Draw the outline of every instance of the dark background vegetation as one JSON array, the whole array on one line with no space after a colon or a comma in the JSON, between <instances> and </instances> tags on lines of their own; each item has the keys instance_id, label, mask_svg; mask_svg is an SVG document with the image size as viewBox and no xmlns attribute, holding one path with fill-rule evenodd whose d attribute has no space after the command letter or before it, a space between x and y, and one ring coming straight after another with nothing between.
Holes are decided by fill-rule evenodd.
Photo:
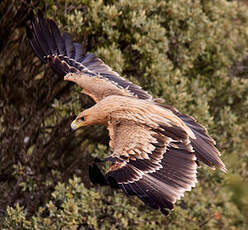
<instances>
[{"instance_id":1,"label":"dark background vegetation","mask_svg":"<svg viewBox=\"0 0 248 230\"><path fill-rule=\"evenodd\" d=\"M168 0L140 0L136 1L94 0L69 0L65 1L47 0L2 0L0 4L0 229L247 229L248 223L248 68L248 9L246 1ZM96 156L100 158L109 154L107 132L103 127L95 126L81 129L76 132L71 131L70 124L78 112L92 105L92 101L86 96L79 94L79 89L71 83L65 82L49 68L41 63L34 54L26 38L25 25L29 22L31 10L43 9L46 15L54 19L62 29L72 33L76 41L82 42L85 48L90 52L95 53L123 76L138 84L155 96L164 98L166 103L174 106L182 112L192 115L208 128L209 132L214 138L228 169L228 174L211 170L204 166L199 169L197 187L186 193L182 201L178 201L174 212L168 217L143 205L138 199L125 197L122 192L99 186L93 186L88 179L88 167ZM106 166L99 164L103 171Z\"/></svg>"}]
</instances>

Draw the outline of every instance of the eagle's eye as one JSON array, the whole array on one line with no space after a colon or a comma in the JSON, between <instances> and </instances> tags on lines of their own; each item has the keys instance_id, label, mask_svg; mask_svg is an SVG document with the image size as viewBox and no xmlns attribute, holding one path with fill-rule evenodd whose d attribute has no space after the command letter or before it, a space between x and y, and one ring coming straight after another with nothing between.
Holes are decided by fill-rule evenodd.
<instances>
[{"instance_id":1,"label":"eagle's eye","mask_svg":"<svg viewBox=\"0 0 248 230\"><path fill-rule=\"evenodd\" d=\"M80 127L85 126L84 119L84 117L82 117L75 119L71 124L71 128L74 130L78 129Z\"/></svg>"},{"instance_id":2,"label":"eagle's eye","mask_svg":"<svg viewBox=\"0 0 248 230\"><path fill-rule=\"evenodd\" d=\"M76 120L79 122L83 122L85 120L84 117L80 117L80 118Z\"/></svg>"}]
</instances>

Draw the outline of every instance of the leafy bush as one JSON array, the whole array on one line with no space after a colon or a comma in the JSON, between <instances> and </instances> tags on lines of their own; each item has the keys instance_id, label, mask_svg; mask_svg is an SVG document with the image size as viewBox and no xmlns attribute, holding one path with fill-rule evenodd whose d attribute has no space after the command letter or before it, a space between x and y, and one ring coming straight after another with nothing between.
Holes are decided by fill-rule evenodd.
<instances>
[{"instance_id":1,"label":"leafy bush","mask_svg":"<svg viewBox=\"0 0 248 230\"><path fill-rule=\"evenodd\" d=\"M27 1L2 0L0 10L1 19L0 30L0 55L1 59L0 66L0 139L1 146L0 161L0 223L1 229L187 229L245 229L248 224L248 141L248 80L245 74L248 42L248 19L247 6L244 2L219 0L220 1L160 0L117 1L111 0L75 0L59 1L50 0L36 1ZM36 58L26 39L25 25L28 21L31 10L38 7L45 8L48 16L56 20L60 27L72 33L77 41L83 42L86 49L96 54L123 76L140 85L155 96L164 98L166 103L174 106L181 111L194 116L200 123L204 124L215 139L229 171L226 175L218 171L213 171L204 166L199 169L197 186L182 199L169 217L165 217L161 214L148 208L135 198L128 198L120 191L92 185L88 178L88 166L97 155L100 159L109 153L107 132L105 128L97 126L84 128L72 133L70 123L78 112L92 105L92 101L85 96L79 94L79 89L71 84L63 81Z\"/></svg>"}]
</instances>

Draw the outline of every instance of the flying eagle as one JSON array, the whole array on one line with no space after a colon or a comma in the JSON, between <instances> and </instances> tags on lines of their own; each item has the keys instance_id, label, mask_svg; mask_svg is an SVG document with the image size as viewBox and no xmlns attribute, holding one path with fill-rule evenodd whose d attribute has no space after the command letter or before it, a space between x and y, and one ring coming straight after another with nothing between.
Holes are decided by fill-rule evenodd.
<instances>
[{"instance_id":1,"label":"flying eagle","mask_svg":"<svg viewBox=\"0 0 248 230\"><path fill-rule=\"evenodd\" d=\"M113 181L128 195L136 195L147 205L154 209L158 209L167 216L169 210L173 208L174 203L183 196L184 192L194 187L197 181L198 160L212 168L216 167L225 172L225 166L219 157L220 153L215 146L215 142L208 134L206 129L190 116L182 114L172 107L163 104L138 86L121 77L121 76L93 54L86 54L80 44L72 41L71 36L67 33L61 34L57 26L53 20L44 18L43 14L39 11L37 15L33 17L31 28L27 27L27 36L34 51L41 61L48 64L67 81L72 81L82 88L82 93L89 95L97 104L81 112L71 124L72 129L94 124L101 124L106 126L109 132L110 140L109 144L113 152L106 160L113 162L105 175L106 181Z\"/></svg>"}]
</instances>

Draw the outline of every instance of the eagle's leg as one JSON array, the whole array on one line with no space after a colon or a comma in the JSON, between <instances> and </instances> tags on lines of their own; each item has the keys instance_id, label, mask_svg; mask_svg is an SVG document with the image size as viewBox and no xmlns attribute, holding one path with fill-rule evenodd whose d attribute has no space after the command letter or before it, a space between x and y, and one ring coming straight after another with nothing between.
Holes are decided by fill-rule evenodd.
<instances>
[{"instance_id":1,"label":"eagle's leg","mask_svg":"<svg viewBox=\"0 0 248 230\"><path fill-rule=\"evenodd\" d=\"M93 164L89 166L89 177L90 181L94 184L97 184L101 186L105 186L109 185L111 188L115 188L118 189L119 187L119 186L115 180L110 178L106 179L106 178L99 168L96 163L102 163L106 161L113 161L110 159L108 159L112 157L108 157L103 160L100 159L96 157L94 160Z\"/></svg>"},{"instance_id":2,"label":"eagle's leg","mask_svg":"<svg viewBox=\"0 0 248 230\"><path fill-rule=\"evenodd\" d=\"M94 184L98 184L99 185L104 186L108 185L108 183L106 179L105 178L105 177L98 167L95 162L91 165L89 165L89 177L90 181Z\"/></svg>"}]
</instances>

